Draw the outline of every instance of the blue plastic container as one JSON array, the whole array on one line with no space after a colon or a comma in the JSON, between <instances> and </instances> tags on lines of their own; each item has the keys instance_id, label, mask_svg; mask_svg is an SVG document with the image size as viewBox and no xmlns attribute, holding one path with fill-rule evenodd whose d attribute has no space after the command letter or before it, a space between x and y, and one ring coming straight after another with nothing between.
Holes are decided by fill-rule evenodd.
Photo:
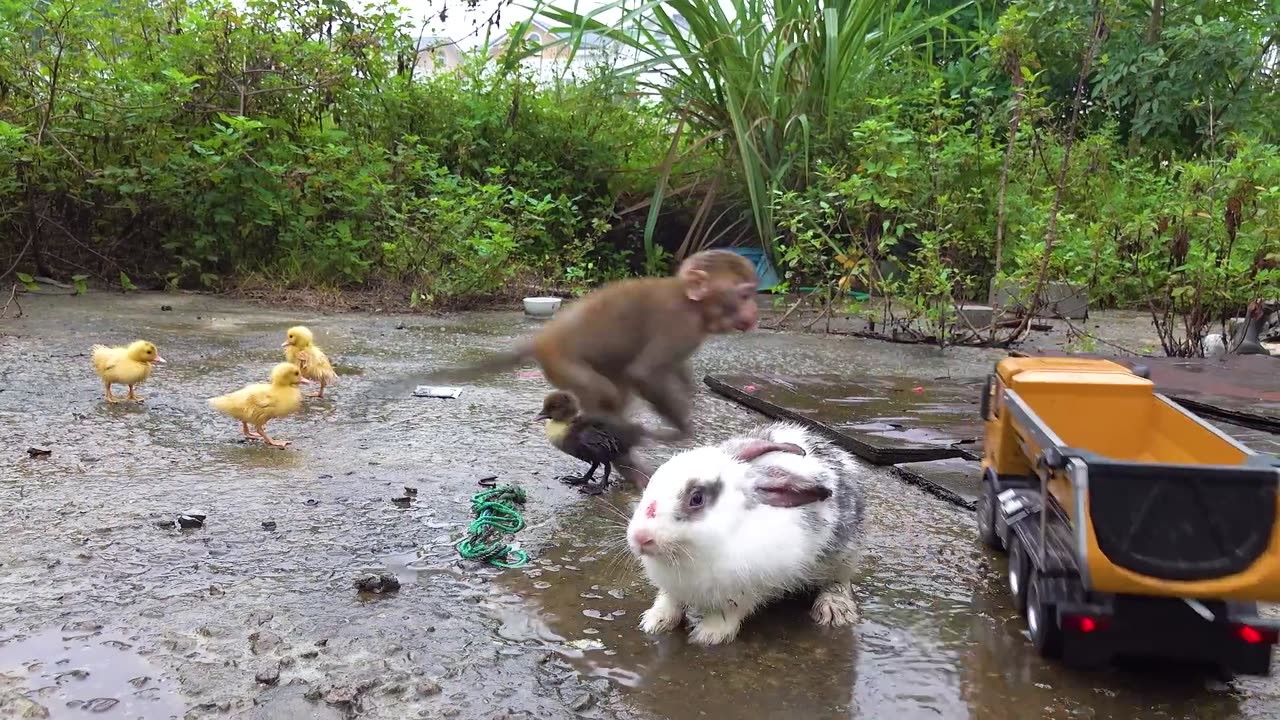
<instances>
[{"instance_id":1,"label":"blue plastic container","mask_svg":"<svg viewBox=\"0 0 1280 720\"><path fill-rule=\"evenodd\" d=\"M733 247L727 249L743 257L754 264L759 281L758 290L766 290L774 287L782 282L776 270L772 265L763 249L756 247Z\"/></svg>"}]
</instances>

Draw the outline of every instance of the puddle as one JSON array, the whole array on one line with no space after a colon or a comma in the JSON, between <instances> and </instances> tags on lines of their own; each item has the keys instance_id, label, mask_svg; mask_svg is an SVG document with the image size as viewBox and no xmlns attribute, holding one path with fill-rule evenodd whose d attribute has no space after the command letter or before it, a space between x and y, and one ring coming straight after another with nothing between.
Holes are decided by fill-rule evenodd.
<instances>
[{"instance_id":1,"label":"puddle","mask_svg":"<svg viewBox=\"0 0 1280 720\"><path fill-rule=\"evenodd\" d=\"M0 710L7 706L21 717L47 717L55 720L90 717L156 720L181 717L186 708L176 695L176 689L165 677L161 670L133 651L135 643L121 636L92 630L92 624L84 627L69 625L60 630L48 630L35 635L9 637L0 642Z\"/></svg>"}]
</instances>

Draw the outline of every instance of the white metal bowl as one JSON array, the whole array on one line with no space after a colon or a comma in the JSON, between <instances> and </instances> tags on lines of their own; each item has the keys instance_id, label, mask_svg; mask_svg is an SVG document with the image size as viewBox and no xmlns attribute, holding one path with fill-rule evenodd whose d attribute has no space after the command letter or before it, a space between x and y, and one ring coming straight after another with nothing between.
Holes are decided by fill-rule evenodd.
<instances>
[{"instance_id":1,"label":"white metal bowl","mask_svg":"<svg viewBox=\"0 0 1280 720\"><path fill-rule=\"evenodd\" d=\"M523 299L523 304L525 313L534 317L549 317L557 311L562 303L562 299L557 297L528 297Z\"/></svg>"}]
</instances>

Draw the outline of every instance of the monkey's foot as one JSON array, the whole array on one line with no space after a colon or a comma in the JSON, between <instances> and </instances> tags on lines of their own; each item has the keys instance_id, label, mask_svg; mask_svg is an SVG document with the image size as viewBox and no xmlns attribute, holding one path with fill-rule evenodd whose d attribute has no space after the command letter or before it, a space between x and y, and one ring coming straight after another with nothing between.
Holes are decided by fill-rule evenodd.
<instances>
[{"instance_id":1,"label":"monkey's foot","mask_svg":"<svg viewBox=\"0 0 1280 720\"><path fill-rule=\"evenodd\" d=\"M579 491L585 494L592 496L603 494L607 488L607 483L601 482L589 482L580 486Z\"/></svg>"},{"instance_id":2,"label":"monkey's foot","mask_svg":"<svg viewBox=\"0 0 1280 720\"><path fill-rule=\"evenodd\" d=\"M591 476L583 476L565 475L557 478L557 480L565 484L577 486L578 485L584 485L588 483L592 480Z\"/></svg>"}]
</instances>

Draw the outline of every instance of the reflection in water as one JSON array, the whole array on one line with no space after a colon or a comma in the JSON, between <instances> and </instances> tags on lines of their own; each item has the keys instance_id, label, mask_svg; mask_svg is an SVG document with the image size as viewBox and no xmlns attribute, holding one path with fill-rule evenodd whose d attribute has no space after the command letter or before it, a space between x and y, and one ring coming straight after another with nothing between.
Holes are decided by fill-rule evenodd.
<instances>
[{"instance_id":1,"label":"reflection in water","mask_svg":"<svg viewBox=\"0 0 1280 720\"><path fill-rule=\"evenodd\" d=\"M175 689L161 675L160 671L132 650L133 644L123 637L103 634L92 624L82 625L70 624L59 630L50 630L36 635L11 637L0 640L0 717L84 718L87 713L104 718L166 718L183 716L184 706L175 695Z\"/></svg>"}]
</instances>

